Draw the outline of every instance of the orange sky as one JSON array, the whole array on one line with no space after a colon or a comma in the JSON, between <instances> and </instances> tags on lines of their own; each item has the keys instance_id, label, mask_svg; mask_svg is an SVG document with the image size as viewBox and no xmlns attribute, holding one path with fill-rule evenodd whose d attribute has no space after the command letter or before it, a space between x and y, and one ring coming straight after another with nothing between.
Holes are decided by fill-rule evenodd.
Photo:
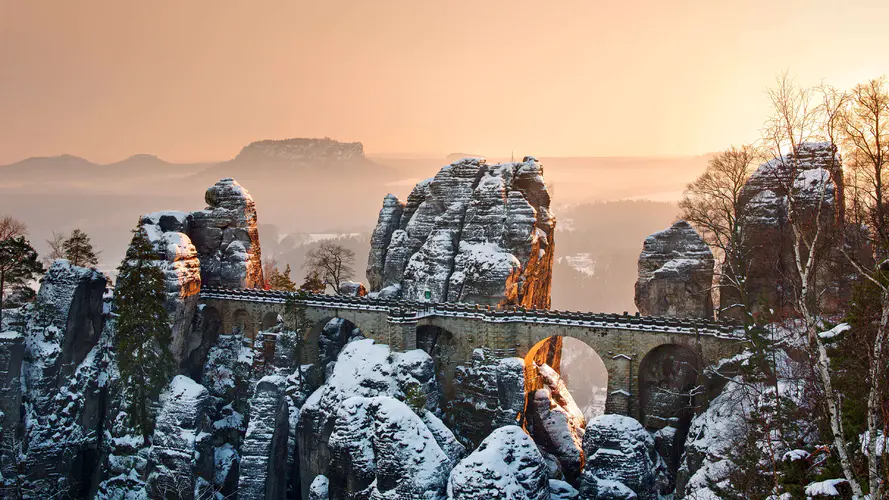
<instances>
[{"instance_id":1,"label":"orange sky","mask_svg":"<svg viewBox=\"0 0 889 500\"><path fill-rule=\"evenodd\" d=\"M823 80L842 87L889 71L889 11L882 2L786 1L642 1L405 0L341 1L125 0L0 0L0 164L31 156L70 153L104 163L137 153L152 153L172 161L220 160L234 156L242 146L256 139L316 136L363 142L368 153L446 153L459 151L492 155L533 154L541 156L698 154L755 138L767 112L764 90L781 71L788 70L808 85Z\"/></svg>"}]
</instances>

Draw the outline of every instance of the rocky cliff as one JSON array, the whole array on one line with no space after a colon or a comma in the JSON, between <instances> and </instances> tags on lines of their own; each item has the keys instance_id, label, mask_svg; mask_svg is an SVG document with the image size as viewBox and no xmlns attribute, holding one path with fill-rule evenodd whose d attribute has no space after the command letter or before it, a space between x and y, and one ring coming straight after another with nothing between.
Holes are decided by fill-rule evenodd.
<instances>
[{"instance_id":1,"label":"rocky cliff","mask_svg":"<svg viewBox=\"0 0 889 500\"><path fill-rule=\"evenodd\" d=\"M638 261L638 280L635 287L635 302L642 315L686 317L712 318L713 312L711 292L714 270L714 258L709 247L691 225L681 219L667 229L653 234L644 241L643 248Z\"/></svg>"},{"instance_id":2,"label":"rocky cliff","mask_svg":"<svg viewBox=\"0 0 889 500\"><path fill-rule=\"evenodd\" d=\"M365 159L362 143L358 142L345 143L328 138L293 138L281 140L263 140L254 142L244 147L233 161L240 162L284 161L298 163L315 161Z\"/></svg>"},{"instance_id":3,"label":"rocky cliff","mask_svg":"<svg viewBox=\"0 0 889 500\"><path fill-rule=\"evenodd\" d=\"M436 176L417 184L404 203L391 195L386 197L373 236L366 274L372 291L414 299L440 301L459 301L498 305L512 304L545 308L550 304L551 272L554 255L555 218L550 211L550 199L543 176L543 168L534 157L526 157L522 162L488 165L484 159L467 158L442 168Z\"/></svg>"}]
</instances>

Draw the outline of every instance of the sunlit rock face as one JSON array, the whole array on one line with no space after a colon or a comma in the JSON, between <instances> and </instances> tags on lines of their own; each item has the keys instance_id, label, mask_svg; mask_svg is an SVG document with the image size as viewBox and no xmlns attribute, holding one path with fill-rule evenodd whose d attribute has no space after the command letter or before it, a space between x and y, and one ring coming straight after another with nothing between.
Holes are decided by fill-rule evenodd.
<instances>
[{"instance_id":1,"label":"sunlit rock face","mask_svg":"<svg viewBox=\"0 0 889 500\"><path fill-rule=\"evenodd\" d=\"M619 415L604 415L595 418L587 424L583 444L586 460L581 479L580 498L638 498L642 500L658 498L658 479L666 468L656 451L654 440L641 424L632 418Z\"/></svg>"},{"instance_id":2,"label":"sunlit rock face","mask_svg":"<svg viewBox=\"0 0 889 500\"><path fill-rule=\"evenodd\" d=\"M188 235L192 225L192 218L190 213L167 211L143 215L140 219L140 225L144 230L156 253L156 264L164 274L166 297L165 303L172 329L172 344L170 348L176 362L183 366L191 353L202 344L201 331L192 331L192 324L198 301L201 284L201 266L196 249Z\"/></svg>"},{"instance_id":3,"label":"sunlit rock face","mask_svg":"<svg viewBox=\"0 0 889 500\"><path fill-rule=\"evenodd\" d=\"M789 224L790 194L794 197L796 215L805 238L810 238L815 229L815 214L820 211L821 229L820 244L815 248L823 264L816 272L815 285L819 290L821 305L829 312L837 309L850 288L845 280L846 271L838 263L844 261L834 240L838 232L843 231L844 187L841 159L835 146L826 142L807 142L799 145L795 154L790 153L762 164L750 177L740 193L742 216L740 220L745 254L747 258L747 290L754 312L758 312L763 304L776 311L788 306L794 299L793 294L798 285L793 279L796 274L792 229ZM732 287L722 287L720 304L731 316L740 317L740 309L730 307L740 302L740 295Z\"/></svg>"},{"instance_id":4,"label":"sunlit rock face","mask_svg":"<svg viewBox=\"0 0 889 500\"><path fill-rule=\"evenodd\" d=\"M221 180L207 190L205 197L207 208L200 211L192 212L192 221L190 235L197 249L201 267L202 284L235 288L251 288L262 287L264 282L262 273L260 245L255 204L249 192L233 179L227 178Z\"/></svg>"},{"instance_id":5,"label":"sunlit rock face","mask_svg":"<svg viewBox=\"0 0 889 500\"><path fill-rule=\"evenodd\" d=\"M565 477L570 482L576 481L580 474L584 463L582 444L585 428L584 417L558 373L545 364L533 366L544 387L529 393L526 414L527 427L535 442L542 449L556 458Z\"/></svg>"},{"instance_id":6,"label":"sunlit rock face","mask_svg":"<svg viewBox=\"0 0 889 500\"><path fill-rule=\"evenodd\" d=\"M488 165L480 158L467 158L442 168L435 177L418 183L404 203L389 194L385 199L371 243L367 275L373 292L384 290L389 295L399 287L401 296L407 299L429 299L435 301L461 301L497 305L515 304L524 306L549 307L554 244L555 219L550 210L550 199L543 176L543 168L534 157L526 157L522 162Z\"/></svg>"},{"instance_id":7,"label":"sunlit rock face","mask_svg":"<svg viewBox=\"0 0 889 500\"><path fill-rule=\"evenodd\" d=\"M653 234L645 239L638 263L638 278L635 288L635 303L642 315L686 317L712 318L713 306L710 292L714 273L714 260L711 250L698 233L685 221L679 220L668 229Z\"/></svg>"},{"instance_id":8,"label":"sunlit rock face","mask_svg":"<svg viewBox=\"0 0 889 500\"><path fill-rule=\"evenodd\" d=\"M103 295L106 288L106 278L96 270L72 266L67 260L56 260L43 278L36 301L28 313L24 339L24 360L22 372L25 435L22 442L27 444L19 466L27 489L39 496L65 495L78 496L82 492L89 492L91 484L100 470L97 454L90 451L99 446L104 394L102 372L105 368L100 338L105 322Z\"/></svg>"},{"instance_id":9,"label":"sunlit rock face","mask_svg":"<svg viewBox=\"0 0 889 500\"><path fill-rule=\"evenodd\" d=\"M512 499L546 500L551 498L549 480L544 459L534 442L520 427L512 425L498 428L485 438L476 450L453 468L448 481L448 498L454 500L487 500L495 498ZM557 489L570 494L570 488L558 487Z\"/></svg>"}]
</instances>

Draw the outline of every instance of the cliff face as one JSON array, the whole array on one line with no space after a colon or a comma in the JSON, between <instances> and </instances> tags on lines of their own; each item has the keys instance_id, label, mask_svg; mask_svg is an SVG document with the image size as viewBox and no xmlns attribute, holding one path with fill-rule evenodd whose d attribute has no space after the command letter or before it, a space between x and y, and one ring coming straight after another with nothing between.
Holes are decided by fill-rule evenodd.
<instances>
[{"instance_id":1,"label":"cliff face","mask_svg":"<svg viewBox=\"0 0 889 500\"><path fill-rule=\"evenodd\" d=\"M404 203L392 195L386 196L372 240L367 272L372 291L391 295L399 293L406 299L424 300L428 291L432 301L464 301L495 305L511 304L549 308L554 247L555 218L549 210L550 200L543 176L543 167L532 157L526 157L522 162L487 165L483 159L467 158L442 168L436 176L418 184Z\"/></svg>"},{"instance_id":2,"label":"cliff face","mask_svg":"<svg viewBox=\"0 0 889 500\"><path fill-rule=\"evenodd\" d=\"M708 246L690 224L680 220L667 229L652 235L645 239L638 263L639 276L635 289L635 302L642 315L712 318L713 306L710 293L714 270L714 258Z\"/></svg>"},{"instance_id":3,"label":"cliff face","mask_svg":"<svg viewBox=\"0 0 889 500\"><path fill-rule=\"evenodd\" d=\"M273 160L292 162L327 160L341 160L364 159L363 145L359 142L344 143L328 138L317 139L313 138L294 138L282 140L263 140L254 142L244 147L234 160L238 162L268 161Z\"/></svg>"}]
</instances>

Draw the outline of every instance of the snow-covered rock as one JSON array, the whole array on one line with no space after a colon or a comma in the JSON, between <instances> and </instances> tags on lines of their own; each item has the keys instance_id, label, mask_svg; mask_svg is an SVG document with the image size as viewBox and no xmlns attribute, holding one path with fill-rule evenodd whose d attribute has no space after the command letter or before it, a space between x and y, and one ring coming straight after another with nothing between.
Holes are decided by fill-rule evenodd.
<instances>
[{"instance_id":1,"label":"snow-covered rock","mask_svg":"<svg viewBox=\"0 0 889 500\"><path fill-rule=\"evenodd\" d=\"M528 395L529 401L526 417L530 434L541 449L553 455L558 461L562 472L568 481L576 481L580 474L583 463L583 437L585 430L585 418L557 372L545 364L534 367L546 386Z\"/></svg>"},{"instance_id":2,"label":"snow-covered rock","mask_svg":"<svg viewBox=\"0 0 889 500\"><path fill-rule=\"evenodd\" d=\"M328 476L330 480L329 497L334 500L359 499L443 499L452 460L441 448L424 421L404 403L387 396L368 398L357 396L348 399L339 406L328 444L331 459Z\"/></svg>"},{"instance_id":3,"label":"snow-covered rock","mask_svg":"<svg viewBox=\"0 0 889 500\"><path fill-rule=\"evenodd\" d=\"M237 493L239 499L256 500L268 498L283 498L286 490L287 472L287 444L289 428L289 412L285 397L285 380L279 376L273 375L264 377L257 383L250 401L249 422L241 449L240 474Z\"/></svg>"},{"instance_id":4,"label":"snow-covered rock","mask_svg":"<svg viewBox=\"0 0 889 500\"><path fill-rule=\"evenodd\" d=\"M18 458L17 454L23 439L22 412L22 393L21 372L24 353L24 340L21 332L3 331L0 335L0 497L8 497L13 498L17 488L16 476L21 472L17 469Z\"/></svg>"},{"instance_id":5,"label":"snow-covered rock","mask_svg":"<svg viewBox=\"0 0 889 500\"><path fill-rule=\"evenodd\" d=\"M543 177L543 167L532 157L527 157L521 162L489 165L481 158L467 158L442 168L435 177L418 183L404 203L391 195L386 196L373 237L368 262L368 277L373 293L400 285L401 296L422 301L428 291L432 301L465 301L489 304L517 304L526 306L549 307L554 243L555 219L549 209L550 199Z\"/></svg>"},{"instance_id":6,"label":"snow-covered rock","mask_svg":"<svg viewBox=\"0 0 889 500\"><path fill-rule=\"evenodd\" d=\"M323 475L318 475L312 482L309 489L309 500L329 500L329 481L327 477Z\"/></svg>"},{"instance_id":7,"label":"snow-covered rock","mask_svg":"<svg viewBox=\"0 0 889 500\"><path fill-rule=\"evenodd\" d=\"M534 442L520 427L512 425L498 428L482 441L478 448L455 466L450 475L447 488L449 500L488 500L494 498L540 500L551 499L550 484L544 459Z\"/></svg>"},{"instance_id":8,"label":"snow-covered rock","mask_svg":"<svg viewBox=\"0 0 889 500\"><path fill-rule=\"evenodd\" d=\"M668 229L653 234L646 238L638 262L638 278L635 288L635 303L642 315L712 318L713 306L710 294L714 270L714 258L708 246L690 224L685 221L679 220Z\"/></svg>"},{"instance_id":9,"label":"snow-covered rock","mask_svg":"<svg viewBox=\"0 0 889 500\"><path fill-rule=\"evenodd\" d=\"M42 280L35 304L30 311L24 337L24 363L22 367L25 435L23 441L28 446L22 465L27 488L37 495L74 494L84 482L90 483L98 469L97 456L85 457L86 451L97 446L104 399L102 369L104 362L100 340L105 321L103 297L107 279L96 270L72 266L67 260L56 260Z\"/></svg>"},{"instance_id":10,"label":"snow-covered rock","mask_svg":"<svg viewBox=\"0 0 889 500\"><path fill-rule=\"evenodd\" d=\"M376 344L370 339L352 341L343 348L326 383L314 392L300 409L297 427L297 452L299 456L300 479L304 498L312 481L320 474L331 477L329 471L338 464L332 464L332 451L328 445L338 417L339 410L350 397L372 398L385 396L409 403L416 412L436 411L438 391L432 359L425 352L418 350L401 353L392 352L387 345ZM427 428L433 437L447 432L443 426L433 432ZM443 444L438 447L446 450L453 445Z\"/></svg>"},{"instance_id":11,"label":"snow-covered rock","mask_svg":"<svg viewBox=\"0 0 889 500\"><path fill-rule=\"evenodd\" d=\"M154 247L156 255L156 264L164 274L166 295L165 306L168 313L172 331L172 342L170 349L175 361L187 370L194 367L185 367L192 353L204 343L200 330L193 331L192 327L201 287L201 266L196 249L188 235L192 225L192 215L182 212L164 211L141 216L139 223Z\"/></svg>"},{"instance_id":12,"label":"snow-covered rock","mask_svg":"<svg viewBox=\"0 0 889 500\"><path fill-rule=\"evenodd\" d=\"M208 415L212 403L210 395L206 388L184 375L176 375L160 399L160 409L157 416L149 457L148 493L153 497L190 499L195 497L196 489L201 490L199 478L204 480L209 487L214 480L215 457Z\"/></svg>"},{"instance_id":13,"label":"snow-covered rock","mask_svg":"<svg viewBox=\"0 0 889 500\"><path fill-rule=\"evenodd\" d=\"M191 213L192 219L190 236L196 247L201 265L201 278L204 285L238 288L249 288L262 287L264 283L262 271L260 246L255 203L248 191L233 179L224 178L208 189L205 195L206 209Z\"/></svg>"},{"instance_id":14,"label":"snow-covered rock","mask_svg":"<svg viewBox=\"0 0 889 500\"><path fill-rule=\"evenodd\" d=\"M591 420L586 427L583 443L586 460L581 479L580 493L582 498L628 498L626 490L630 490L641 500L658 498L657 483L659 474L665 467L654 447L654 440L637 420L619 415L602 415Z\"/></svg>"},{"instance_id":15,"label":"snow-covered rock","mask_svg":"<svg viewBox=\"0 0 889 500\"><path fill-rule=\"evenodd\" d=\"M475 349L469 364L458 366L455 371L454 385L456 393L446 412L446 418L451 428L465 446L475 446L498 427L517 424L524 412L525 406L525 388L524 361L520 358L498 358L482 349Z\"/></svg>"}]
</instances>

